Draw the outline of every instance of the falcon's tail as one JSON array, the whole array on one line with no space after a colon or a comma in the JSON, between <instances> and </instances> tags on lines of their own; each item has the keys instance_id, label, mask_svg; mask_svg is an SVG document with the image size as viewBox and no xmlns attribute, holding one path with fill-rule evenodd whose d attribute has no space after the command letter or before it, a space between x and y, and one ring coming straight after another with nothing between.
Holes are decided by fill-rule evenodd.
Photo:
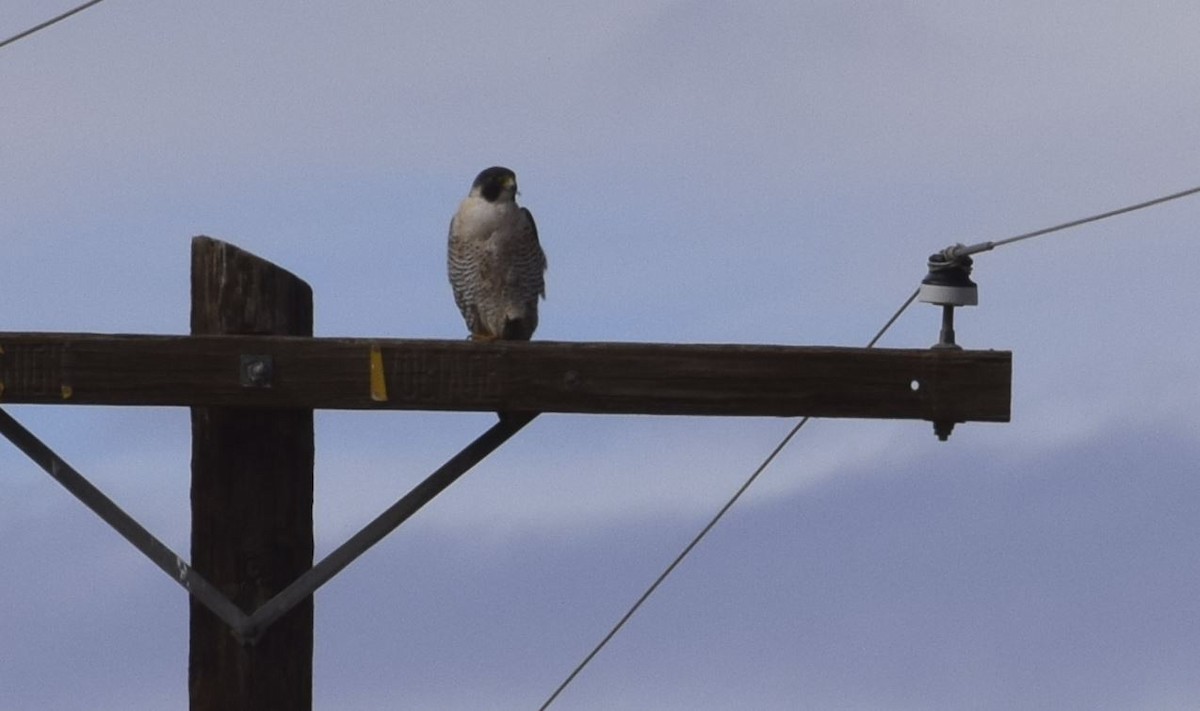
<instances>
[{"instance_id":1,"label":"falcon's tail","mask_svg":"<svg viewBox=\"0 0 1200 711\"><path fill-rule=\"evenodd\" d=\"M537 325L536 316L531 319L527 317L519 318L506 318L500 339L504 340L530 340Z\"/></svg>"}]
</instances>

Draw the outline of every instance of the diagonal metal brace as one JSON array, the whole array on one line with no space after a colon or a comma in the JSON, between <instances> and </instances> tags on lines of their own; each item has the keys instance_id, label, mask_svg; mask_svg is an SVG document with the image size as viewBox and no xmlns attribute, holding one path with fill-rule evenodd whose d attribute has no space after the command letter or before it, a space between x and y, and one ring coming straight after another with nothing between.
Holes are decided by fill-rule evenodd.
<instances>
[{"instance_id":1,"label":"diagonal metal brace","mask_svg":"<svg viewBox=\"0 0 1200 711\"><path fill-rule=\"evenodd\" d=\"M536 417L536 413L502 414L500 421L471 443L357 533L264 604L251 615L247 615L191 567L5 411L0 408L0 433L31 459L229 626L236 637L245 644L255 644L272 624L386 536Z\"/></svg>"},{"instance_id":2,"label":"diagonal metal brace","mask_svg":"<svg viewBox=\"0 0 1200 711\"><path fill-rule=\"evenodd\" d=\"M235 631L245 626L248 616L176 554L154 536L4 410L0 408L0 433L108 524Z\"/></svg>"},{"instance_id":3,"label":"diagonal metal brace","mask_svg":"<svg viewBox=\"0 0 1200 711\"><path fill-rule=\"evenodd\" d=\"M356 559L384 538L465 473L505 442L536 417L536 413L518 414L503 413L499 422L458 453L357 533L256 610L249 618L238 635L244 643L253 644L259 639L269 626L313 593Z\"/></svg>"}]
</instances>

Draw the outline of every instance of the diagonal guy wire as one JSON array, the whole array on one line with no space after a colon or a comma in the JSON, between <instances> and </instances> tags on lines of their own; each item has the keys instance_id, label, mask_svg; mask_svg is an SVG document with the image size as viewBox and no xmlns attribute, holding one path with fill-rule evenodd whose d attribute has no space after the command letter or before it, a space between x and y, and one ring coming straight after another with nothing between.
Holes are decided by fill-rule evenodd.
<instances>
[{"instance_id":1,"label":"diagonal guy wire","mask_svg":"<svg viewBox=\"0 0 1200 711\"><path fill-rule=\"evenodd\" d=\"M385 537L422 507L535 418L537 414L505 415L494 425L339 547L264 604L251 615L247 615L191 567L5 411L0 408L0 433L197 599L229 626L242 643L254 644L274 622L311 595L326 582Z\"/></svg>"},{"instance_id":2,"label":"diagonal guy wire","mask_svg":"<svg viewBox=\"0 0 1200 711\"><path fill-rule=\"evenodd\" d=\"M721 520L799 432L812 418L806 415L796 424L700 531L672 561L599 642L591 650L539 707L539 711L546 711L610 641L625 625L659 587ZM883 336L919 295L915 289L868 343L866 348L873 348Z\"/></svg>"}]
</instances>

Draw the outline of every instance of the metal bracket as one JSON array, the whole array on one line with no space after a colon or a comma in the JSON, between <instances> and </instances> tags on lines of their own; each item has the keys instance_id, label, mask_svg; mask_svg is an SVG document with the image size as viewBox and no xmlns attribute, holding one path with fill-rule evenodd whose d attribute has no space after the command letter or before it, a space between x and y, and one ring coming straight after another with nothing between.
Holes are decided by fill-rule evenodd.
<instances>
[{"instance_id":1,"label":"metal bracket","mask_svg":"<svg viewBox=\"0 0 1200 711\"><path fill-rule=\"evenodd\" d=\"M245 645L255 644L272 624L385 537L455 481L535 418L536 414L507 415L349 539L251 614L247 615L175 553L148 531L4 410L0 408L0 432L20 450L230 627L234 635ZM266 358L268 373L270 356L243 356L243 365L247 358Z\"/></svg>"}]
</instances>

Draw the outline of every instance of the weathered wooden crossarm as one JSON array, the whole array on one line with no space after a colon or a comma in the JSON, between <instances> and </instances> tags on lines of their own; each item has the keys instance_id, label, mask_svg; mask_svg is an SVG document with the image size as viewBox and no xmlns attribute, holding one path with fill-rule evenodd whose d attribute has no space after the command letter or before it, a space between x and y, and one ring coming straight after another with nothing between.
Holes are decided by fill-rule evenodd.
<instances>
[{"instance_id":1,"label":"weathered wooden crossarm","mask_svg":"<svg viewBox=\"0 0 1200 711\"><path fill-rule=\"evenodd\" d=\"M1010 417L1011 353L1002 351L948 351L752 345L703 345L557 342L476 343L465 341L253 336L166 336L47 333L0 333L0 403L493 411L884 418L1004 422Z\"/></svg>"}]
</instances>

